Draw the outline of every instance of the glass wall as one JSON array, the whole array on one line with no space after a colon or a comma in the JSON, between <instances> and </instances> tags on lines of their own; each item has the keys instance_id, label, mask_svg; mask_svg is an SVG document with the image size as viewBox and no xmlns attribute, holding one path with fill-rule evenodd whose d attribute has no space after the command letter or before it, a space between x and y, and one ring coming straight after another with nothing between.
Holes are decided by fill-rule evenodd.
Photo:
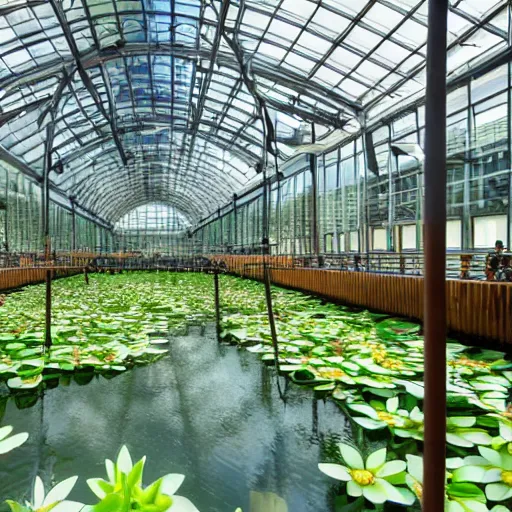
<instances>
[{"instance_id":1,"label":"glass wall","mask_svg":"<svg viewBox=\"0 0 512 512\"><path fill-rule=\"evenodd\" d=\"M27 253L42 252L44 247L42 224L42 190L39 185L7 163L0 161L0 252ZM50 231L52 250L59 252L67 252L73 250L73 212L51 201L49 211ZM76 231L76 249L84 251L109 251L112 245L110 233L106 229L79 215L75 215Z\"/></svg>"},{"instance_id":2,"label":"glass wall","mask_svg":"<svg viewBox=\"0 0 512 512\"><path fill-rule=\"evenodd\" d=\"M317 215L319 250L326 255L363 251L378 252L415 252L423 250L423 230L422 226L425 106L421 104L397 114L386 122L359 134L338 147L317 156ZM490 249L498 238L502 240L507 248L510 243L511 210L510 199L512 186L510 172L511 112L510 64L505 64L486 74L467 81L448 95L447 115L447 248L454 251ZM283 166L283 173L286 177L272 183L269 203L271 253L276 254L311 254L314 229L311 169L301 169L289 175L288 164ZM249 250L262 244L254 224L256 218L253 211L244 206L236 209L237 244ZM227 241L202 236L203 227L196 231L204 252L214 249L220 253ZM208 231L215 230L215 224L224 221L217 219L209 222Z\"/></svg>"}]
</instances>

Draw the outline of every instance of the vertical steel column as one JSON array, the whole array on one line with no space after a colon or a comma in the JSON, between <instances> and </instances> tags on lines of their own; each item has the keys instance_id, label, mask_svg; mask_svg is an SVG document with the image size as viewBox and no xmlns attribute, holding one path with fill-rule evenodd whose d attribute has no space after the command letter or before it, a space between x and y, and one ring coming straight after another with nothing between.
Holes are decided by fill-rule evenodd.
<instances>
[{"instance_id":1,"label":"vertical steel column","mask_svg":"<svg viewBox=\"0 0 512 512\"><path fill-rule=\"evenodd\" d=\"M445 493L446 439L446 178L446 61L448 0L429 0L427 54L426 123L425 142L425 344L425 372L424 376L425 388L424 410L425 414L423 512L438 512L444 510Z\"/></svg>"},{"instance_id":2,"label":"vertical steel column","mask_svg":"<svg viewBox=\"0 0 512 512\"><path fill-rule=\"evenodd\" d=\"M43 216L42 214L44 241L45 261L48 266L51 259L50 218L49 220L50 205L50 180L49 176L52 168L52 150L54 134L54 118L52 114L52 117L46 128L46 134L43 175ZM51 329L51 292L52 270L46 270L45 277L46 288L45 321L45 350L50 349L52 344Z\"/></svg>"},{"instance_id":3,"label":"vertical steel column","mask_svg":"<svg viewBox=\"0 0 512 512\"><path fill-rule=\"evenodd\" d=\"M277 256L281 254L281 180L279 172L277 170L276 175L276 184L277 182L276 191L276 246L277 244L276 252Z\"/></svg>"},{"instance_id":4,"label":"vertical steel column","mask_svg":"<svg viewBox=\"0 0 512 512\"><path fill-rule=\"evenodd\" d=\"M73 200L71 201L72 209L71 213L72 219L72 230L71 237L72 235L71 244L71 248L72 252L76 252L76 218L75 205Z\"/></svg>"},{"instance_id":5,"label":"vertical steel column","mask_svg":"<svg viewBox=\"0 0 512 512\"><path fill-rule=\"evenodd\" d=\"M223 218L221 215L221 210L222 209L218 208L218 229L220 241L220 245L221 253L225 253L225 249L223 227Z\"/></svg>"},{"instance_id":6,"label":"vertical steel column","mask_svg":"<svg viewBox=\"0 0 512 512\"><path fill-rule=\"evenodd\" d=\"M318 187L317 180L317 156L314 154L310 154L310 167L312 184L312 188L311 215L311 226L312 244L313 254L315 258L319 258L319 241L318 218L318 203L317 198L318 196L317 191Z\"/></svg>"},{"instance_id":7,"label":"vertical steel column","mask_svg":"<svg viewBox=\"0 0 512 512\"><path fill-rule=\"evenodd\" d=\"M510 253L512 242L512 178L512 64L509 59L507 68L508 74L507 109L507 135L508 141L507 145L508 151L508 167L509 171L508 178L508 197L507 220L507 240L506 244ZM511 2L508 2L507 12L508 16L508 43L509 49L512 45L512 6Z\"/></svg>"},{"instance_id":8,"label":"vertical steel column","mask_svg":"<svg viewBox=\"0 0 512 512\"><path fill-rule=\"evenodd\" d=\"M51 153L53 144L54 126L53 117L46 127L46 135L44 160L42 201L43 207L42 215L44 243L45 259L46 261L50 260L51 253L50 232L50 220L49 216L50 208L50 175L52 164L52 158Z\"/></svg>"},{"instance_id":9,"label":"vertical steel column","mask_svg":"<svg viewBox=\"0 0 512 512\"><path fill-rule=\"evenodd\" d=\"M4 228L4 248L6 252L9 252L9 238L8 240L9 232L9 217L10 213L9 202L9 172L5 168L5 181L6 185L5 192L5 205Z\"/></svg>"},{"instance_id":10,"label":"vertical steel column","mask_svg":"<svg viewBox=\"0 0 512 512\"><path fill-rule=\"evenodd\" d=\"M416 212L416 250L421 251L422 247L421 247L423 239L423 227L422 220L424 217L423 213L424 207L423 184L424 162L418 160L419 170L417 176L417 189ZM421 144L419 116L418 108L415 112L417 141L419 147Z\"/></svg>"},{"instance_id":11,"label":"vertical steel column","mask_svg":"<svg viewBox=\"0 0 512 512\"><path fill-rule=\"evenodd\" d=\"M461 249L470 249L473 245L473 241L471 215L470 207L471 201L471 186L470 177L472 164L471 164L473 149L472 150L473 128L473 122L474 118L473 113L471 93L471 84L467 83L467 90L468 105L466 109L467 118L466 123L466 134L463 170L463 200L462 229Z\"/></svg>"},{"instance_id":12,"label":"vertical steel column","mask_svg":"<svg viewBox=\"0 0 512 512\"><path fill-rule=\"evenodd\" d=\"M234 219L233 221L234 231L234 235L232 239L233 246L236 248L238 241L238 229L237 208L237 196L235 193L233 196L233 215Z\"/></svg>"},{"instance_id":13,"label":"vertical steel column","mask_svg":"<svg viewBox=\"0 0 512 512\"><path fill-rule=\"evenodd\" d=\"M368 148L366 121L366 117L362 117L359 119L361 126L361 135L363 151L364 165L363 209L364 215L364 222L363 220L366 258L366 270L370 271L370 208L368 200L368 171L369 165Z\"/></svg>"},{"instance_id":14,"label":"vertical steel column","mask_svg":"<svg viewBox=\"0 0 512 512\"><path fill-rule=\"evenodd\" d=\"M318 259L319 257L319 243L318 220L318 197L317 190L318 186L317 181L317 155L313 152L310 156L310 166L312 185L311 218L312 228L311 226L312 244L313 256ZM311 138L312 144L316 144L316 134L315 125L313 122L311 126L312 132L312 136ZM319 261L317 265L322 266Z\"/></svg>"},{"instance_id":15,"label":"vertical steel column","mask_svg":"<svg viewBox=\"0 0 512 512\"><path fill-rule=\"evenodd\" d=\"M387 250L389 251L396 252L396 246L394 228L394 211L395 197L394 192L395 188L394 185L393 162L393 153L391 147L392 138L391 123L388 123L388 160L387 164L388 182L388 209L387 242Z\"/></svg>"},{"instance_id":16,"label":"vertical steel column","mask_svg":"<svg viewBox=\"0 0 512 512\"><path fill-rule=\"evenodd\" d=\"M221 325L220 304L219 281L219 272L217 268L215 268L214 273L214 284L215 300L216 322L216 327L217 339L220 343L221 337L220 338L221 329Z\"/></svg>"}]
</instances>

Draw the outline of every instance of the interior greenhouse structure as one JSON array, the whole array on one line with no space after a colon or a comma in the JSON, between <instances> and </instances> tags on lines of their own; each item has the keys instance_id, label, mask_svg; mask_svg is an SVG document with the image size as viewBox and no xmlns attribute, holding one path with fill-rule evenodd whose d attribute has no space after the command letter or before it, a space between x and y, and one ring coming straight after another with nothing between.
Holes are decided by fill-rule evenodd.
<instances>
[{"instance_id":1,"label":"interior greenhouse structure","mask_svg":"<svg viewBox=\"0 0 512 512\"><path fill-rule=\"evenodd\" d=\"M512 510L512 234L512 0L0 0L0 512L415 512L506 512Z\"/></svg>"}]
</instances>

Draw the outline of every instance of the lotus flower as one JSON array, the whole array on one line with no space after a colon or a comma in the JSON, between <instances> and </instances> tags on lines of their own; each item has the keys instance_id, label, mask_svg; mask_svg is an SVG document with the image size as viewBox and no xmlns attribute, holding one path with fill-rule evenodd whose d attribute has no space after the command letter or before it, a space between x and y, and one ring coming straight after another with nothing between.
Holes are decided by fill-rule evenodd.
<instances>
[{"instance_id":1,"label":"lotus flower","mask_svg":"<svg viewBox=\"0 0 512 512\"><path fill-rule=\"evenodd\" d=\"M341 455L347 466L336 464L319 464L319 469L327 475L338 480L347 482L347 491L350 496L355 497L363 496L369 501L375 504L381 504L387 501L407 505L411 505L414 501L414 495L407 489L396 487L387 480L404 472L406 468L406 463L398 460L386 462L387 448L378 450L370 455L365 464L359 451L344 442L338 444Z\"/></svg>"},{"instance_id":2,"label":"lotus flower","mask_svg":"<svg viewBox=\"0 0 512 512\"><path fill-rule=\"evenodd\" d=\"M51 510L53 512L80 512L83 508L85 504L66 500L73 488L78 478L77 476L71 477L59 483L45 495L44 486L41 478L37 476L34 483L32 503L26 502L25 506L10 500L6 501L10 507L12 512L47 512Z\"/></svg>"},{"instance_id":3,"label":"lotus flower","mask_svg":"<svg viewBox=\"0 0 512 512\"><path fill-rule=\"evenodd\" d=\"M108 480L96 478L87 481L88 485L101 502L90 510L94 511L105 510L109 507L113 509L122 504L124 499L129 496L130 502L140 508L150 506L154 512L198 512L197 508L186 498L174 494L181 485L185 477L179 474L168 474L146 487L142 488L142 480L145 461L145 457L133 465L130 453L125 445L120 450L116 464L107 459L105 462Z\"/></svg>"},{"instance_id":4,"label":"lotus flower","mask_svg":"<svg viewBox=\"0 0 512 512\"><path fill-rule=\"evenodd\" d=\"M9 452L25 443L29 436L29 433L20 433L10 437L9 436L13 430L13 426L7 426L0 428L0 455Z\"/></svg>"}]
</instances>

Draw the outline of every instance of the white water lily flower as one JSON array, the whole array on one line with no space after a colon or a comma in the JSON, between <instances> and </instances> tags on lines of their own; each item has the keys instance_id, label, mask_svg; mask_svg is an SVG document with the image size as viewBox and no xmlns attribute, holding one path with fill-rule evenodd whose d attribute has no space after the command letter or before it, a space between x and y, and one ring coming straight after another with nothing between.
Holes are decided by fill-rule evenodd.
<instances>
[{"instance_id":1,"label":"white water lily flower","mask_svg":"<svg viewBox=\"0 0 512 512\"><path fill-rule=\"evenodd\" d=\"M319 469L328 476L347 483L347 491L350 496L355 497L363 496L369 501L375 504L381 504L387 501L406 505L410 505L415 501L414 496L408 489L396 487L387 480L405 471L406 463L398 460L386 462L387 449L383 448L371 454L365 464L359 451L346 443L339 443L338 446L342 457L347 466L336 464L318 464Z\"/></svg>"},{"instance_id":2,"label":"white water lily flower","mask_svg":"<svg viewBox=\"0 0 512 512\"><path fill-rule=\"evenodd\" d=\"M488 512L485 496L482 490L472 484L467 484L453 483L446 486L445 501L445 512ZM406 454L407 468L406 483L420 501L423 495L423 457ZM458 466L463 462L458 459L447 459L447 467Z\"/></svg>"},{"instance_id":3,"label":"white water lily flower","mask_svg":"<svg viewBox=\"0 0 512 512\"><path fill-rule=\"evenodd\" d=\"M505 448L500 451L484 447L479 447L480 456L469 456L464 459L465 465L454 472L453 480L460 482L473 482L486 484L485 491L486 495L489 500L497 502L507 500L512 497L512 457Z\"/></svg>"},{"instance_id":4,"label":"white water lily flower","mask_svg":"<svg viewBox=\"0 0 512 512\"><path fill-rule=\"evenodd\" d=\"M25 443L29 436L29 433L20 433L10 437L9 436L13 430L13 426L5 426L0 429L0 455L7 453L20 446Z\"/></svg>"},{"instance_id":5,"label":"white water lily flower","mask_svg":"<svg viewBox=\"0 0 512 512\"><path fill-rule=\"evenodd\" d=\"M387 399L385 407L377 408L367 404L353 403L348 404L349 408L367 417L353 417L353 420L364 428L374 430L388 427L398 437L423 440L424 434L424 415L417 406L410 411L398 408L399 404L398 397ZM469 448L475 445L491 445L493 439L484 429L475 427L477 417L447 417L447 430L446 439L448 444Z\"/></svg>"},{"instance_id":6,"label":"white water lily flower","mask_svg":"<svg viewBox=\"0 0 512 512\"><path fill-rule=\"evenodd\" d=\"M66 500L73 488L78 478L77 476L71 477L59 483L45 495L44 484L38 475L35 480L33 491L32 503L26 501L26 506L30 512L46 512L51 510L53 512L80 512L83 508L85 504ZM20 510L20 505L14 502L8 500L7 502L13 511Z\"/></svg>"}]
</instances>

